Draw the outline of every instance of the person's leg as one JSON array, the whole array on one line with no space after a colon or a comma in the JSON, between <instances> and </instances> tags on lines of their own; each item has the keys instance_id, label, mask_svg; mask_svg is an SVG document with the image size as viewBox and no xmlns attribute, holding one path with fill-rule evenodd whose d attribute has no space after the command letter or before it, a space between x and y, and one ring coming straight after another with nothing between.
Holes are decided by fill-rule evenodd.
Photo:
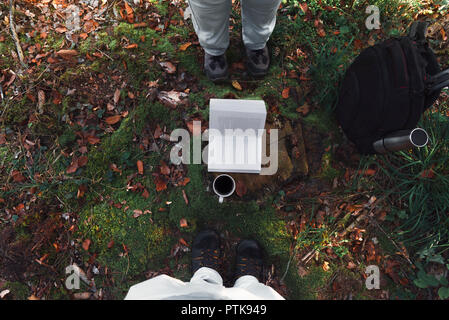
<instances>
[{"instance_id":1,"label":"person's leg","mask_svg":"<svg viewBox=\"0 0 449 320\"><path fill-rule=\"evenodd\" d=\"M262 248L256 240L242 240L238 245L236 251L236 264L235 277L238 279L235 281L234 288L244 289L247 295L244 299L284 299L275 290L261 283L260 281L263 277L263 256L264 256ZM239 292L232 292L238 294L242 294ZM232 294L230 297L233 298Z\"/></svg>"},{"instance_id":2,"label":"person's leg","mask_svg":"<svg viewBox=\"0 0 449 320\"><path fill-rule=\"evenodd\" d=\"M251 50L259 50L265 47L274 29L276 22L276 16L281 0L241 0L242 12L242 34L245 47Z\"/></svg>"},{"instance_id":3,"label":"person's leg","mask_svg":"<svg viewBox=\"0 0 449 320\"><path fill-rule=\"evenodd\" d=\"M270 65L270 54L267 45L268 40L274 29L276 22L276 13L282 0L242 0L242 35L247 57L247 65L249 73L254 76L259 77L266 75Z\"/></svg>"},{"instance_id":4,"label":"person's leg","mask_svg":"<svg viewBox=\"0 0 449 320\"><path fill-rule=\"evenodd\" d=\"M211 284L214 284L222 286L223 284L223 280L219 273L215 270L207 267L202 267L196 271L192 277L190 281L190 283L199 284L204 284L204 282Z\"/></svg>"},{"instance_id":5,"label":"person's leg","mask_svg":"<svg viewBox=\"0 0 449 320\"><path fill-rule=\"evenodd\" d=\"M255 277L250 275L246 275L237 279L234 285L234 288L240 288L245 290L257 297L259 299L264 300L262 299L271 300L284 300L284 298L272 288L259 282L259 280Z\"/></svg>"},{"instance_id":6,"label":"person's leg","mask_svg":"<svg viewBox=\"0 0 449 320\"><path fill-rule=\"evenodd\" d=\"M188 0L192 13L192 17L193 25L199 40L200 44L207 54L214 56L219 56L224 54L229 45L229 20L231 9L231 0Z\"/></svg>"}]
</instances>

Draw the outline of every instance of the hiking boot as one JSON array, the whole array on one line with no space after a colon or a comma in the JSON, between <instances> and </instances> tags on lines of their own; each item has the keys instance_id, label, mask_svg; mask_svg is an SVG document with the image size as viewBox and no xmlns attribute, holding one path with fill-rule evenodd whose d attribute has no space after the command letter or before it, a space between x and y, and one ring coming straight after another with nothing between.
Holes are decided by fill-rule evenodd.
<instances>
[{"instance_id":1,"label":"hiking boot","mask_svg":"<svg viewBox=\"0 0 449 320\"><path fill-rule=\"evenodd\" d=\"M205 53L204 62L204 66L205 72L207 76L211 81L215 82L225 80L228 76L228 66L225 55L215 56L210 55L207 53Z\"/></svg>"},{"instance_id":2,"label":"hiking boot","mask_svg":"<svg viewBox=\"0 0 449 320\"><path fill-rule=\"evenodd\" d=\"M242 240L239 244L237 248L236 263L236 267L235 278L237 279L242 276L247 275L251 275L255 277L260 281L262 280L263 260L263 253L262 249L258 243L254 240Z\"/></svg>"},{"instance_id":3,"label":"hiking boot","mask_svg":"<svg viewBox=\"0 0 449 320\"><path fill-rule=\"evenodd\" d=\"M219 269L220 263L221 252L220 251L220 240L219 235L214 231L210 230L206 230L200 232L196 237L192 245L192 273L195 273L198 269L202 267L206 267L211 268L217 271Z\"/></svg>"},{"instance_id":4,"label":"hiking boot","mask_svg":"<svg viewBox=\"0 0 449 320\"><path fill-rule=\"evenodd\" d=\"M269 51L266 45L263 49L255 50L250 50L246 47L247 62L247 66L249 73L253 76L258 77L265 76L268 72L270 64L270 56Z\"/></svg>"}]
</instances>

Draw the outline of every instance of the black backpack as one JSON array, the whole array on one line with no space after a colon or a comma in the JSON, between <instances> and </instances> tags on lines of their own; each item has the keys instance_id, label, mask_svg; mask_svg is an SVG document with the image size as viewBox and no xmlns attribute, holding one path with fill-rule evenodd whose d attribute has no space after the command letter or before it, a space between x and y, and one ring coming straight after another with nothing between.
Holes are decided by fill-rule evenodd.
<instances>
[{"instance_id":1,"label":"black backpack","mask_svg":"<svg viewBox=\"0 0 449 320\"><path fill-rule=\"evenodd\" d=\"M352 141L363 155L376 153L373 147L374 142L395 131L411 129L415 128L423 112L431 106L438 98L443 88L449 85L449 70L442 72L434 53L427 43L425 35L429 24L425 22L414 22L408 36L393 38L363 50L348 69L342 83L336 108L337 118L348 139Z\"/></svg>"}]
</instances>

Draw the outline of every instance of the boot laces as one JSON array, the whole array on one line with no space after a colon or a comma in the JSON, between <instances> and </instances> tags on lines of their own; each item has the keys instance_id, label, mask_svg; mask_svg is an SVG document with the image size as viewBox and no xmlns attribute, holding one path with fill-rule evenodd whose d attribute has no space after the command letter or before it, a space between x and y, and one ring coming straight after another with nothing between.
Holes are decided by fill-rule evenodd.
<instances>
[{"instance_id":1,"label":"boot laces","mask_svg":"<svg viewBox=\"0 0 449 320\"><path fill-rule=\"evenodd\" d=\"M203 249L200 251L200 255L194 260L197 260L201 266L206 266L215 269L219 266L219 255L218 250L210 249Z\"/></svg>"}]
</instances>

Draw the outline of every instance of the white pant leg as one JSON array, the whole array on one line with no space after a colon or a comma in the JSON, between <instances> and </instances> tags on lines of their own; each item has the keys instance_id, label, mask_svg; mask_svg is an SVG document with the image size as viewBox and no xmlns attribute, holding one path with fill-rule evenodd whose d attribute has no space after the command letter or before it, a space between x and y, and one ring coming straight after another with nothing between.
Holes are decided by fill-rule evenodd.
<instances>
[{"instance_id":1,"label":"white pant leg","mask_svg":"<svg viewBox=\"0 0 449 320\"><path fill-rule=\"evenodd\" d=\"M256 277L250 275L246 275L237 279L234 285L234 288L238 288L243 289L256 297L256 299L265 300L286 300L272 288L261 283L260 283Z\"/></svg>"},{"instance_id":2,"label":"white pant leg","mask_svg":"<svg viewBox=\"0 0 449 320\"><path fill-rule=\"evenodd\" d=\"M243 41L246 47L251 50L256 50L264 48L276 25L276 14L282 0L241 0L242 14L242 33Z\"/></svg>"},{"instance_id":3,"label":"white pant leg","mask_svg":"<svg viewBox=\"0 0 449 320\"><path fill-rule=\"evenodd\" d=\"M193 25L199 40L200 44L207 54L216 56L224 54L229 45L229 23L231 8L231 0L188 0L192 13L192 19Z\"/></svg>"},{"instance_id":4,"label":"white pant leg","mask_svg":"<svg viewBox=\"0 0 449 320\"><path fill-rule=\"evenodd\" d=\"M190 281L190 283L194 284L203 285L213 284L214 285L223 286L223 282L222 278L219 273L215 270L207 267L200 267L195 273L192 277Z\"/></svg>"},{"instance_id":5,"label":"white pant leg","mask_svg":"<svg viewBox=\"0 0 449 320\"><path fill-rule=\"evenodd\" d=\"M137 284L131 287L126 295L125 300L150 300L173 299L226 299L224 292L223 281L218 272L210 268L203 267L197 270L189 282L184 282L178 279L165 275L161 275Z\"/></svg>"}]
</instances>

